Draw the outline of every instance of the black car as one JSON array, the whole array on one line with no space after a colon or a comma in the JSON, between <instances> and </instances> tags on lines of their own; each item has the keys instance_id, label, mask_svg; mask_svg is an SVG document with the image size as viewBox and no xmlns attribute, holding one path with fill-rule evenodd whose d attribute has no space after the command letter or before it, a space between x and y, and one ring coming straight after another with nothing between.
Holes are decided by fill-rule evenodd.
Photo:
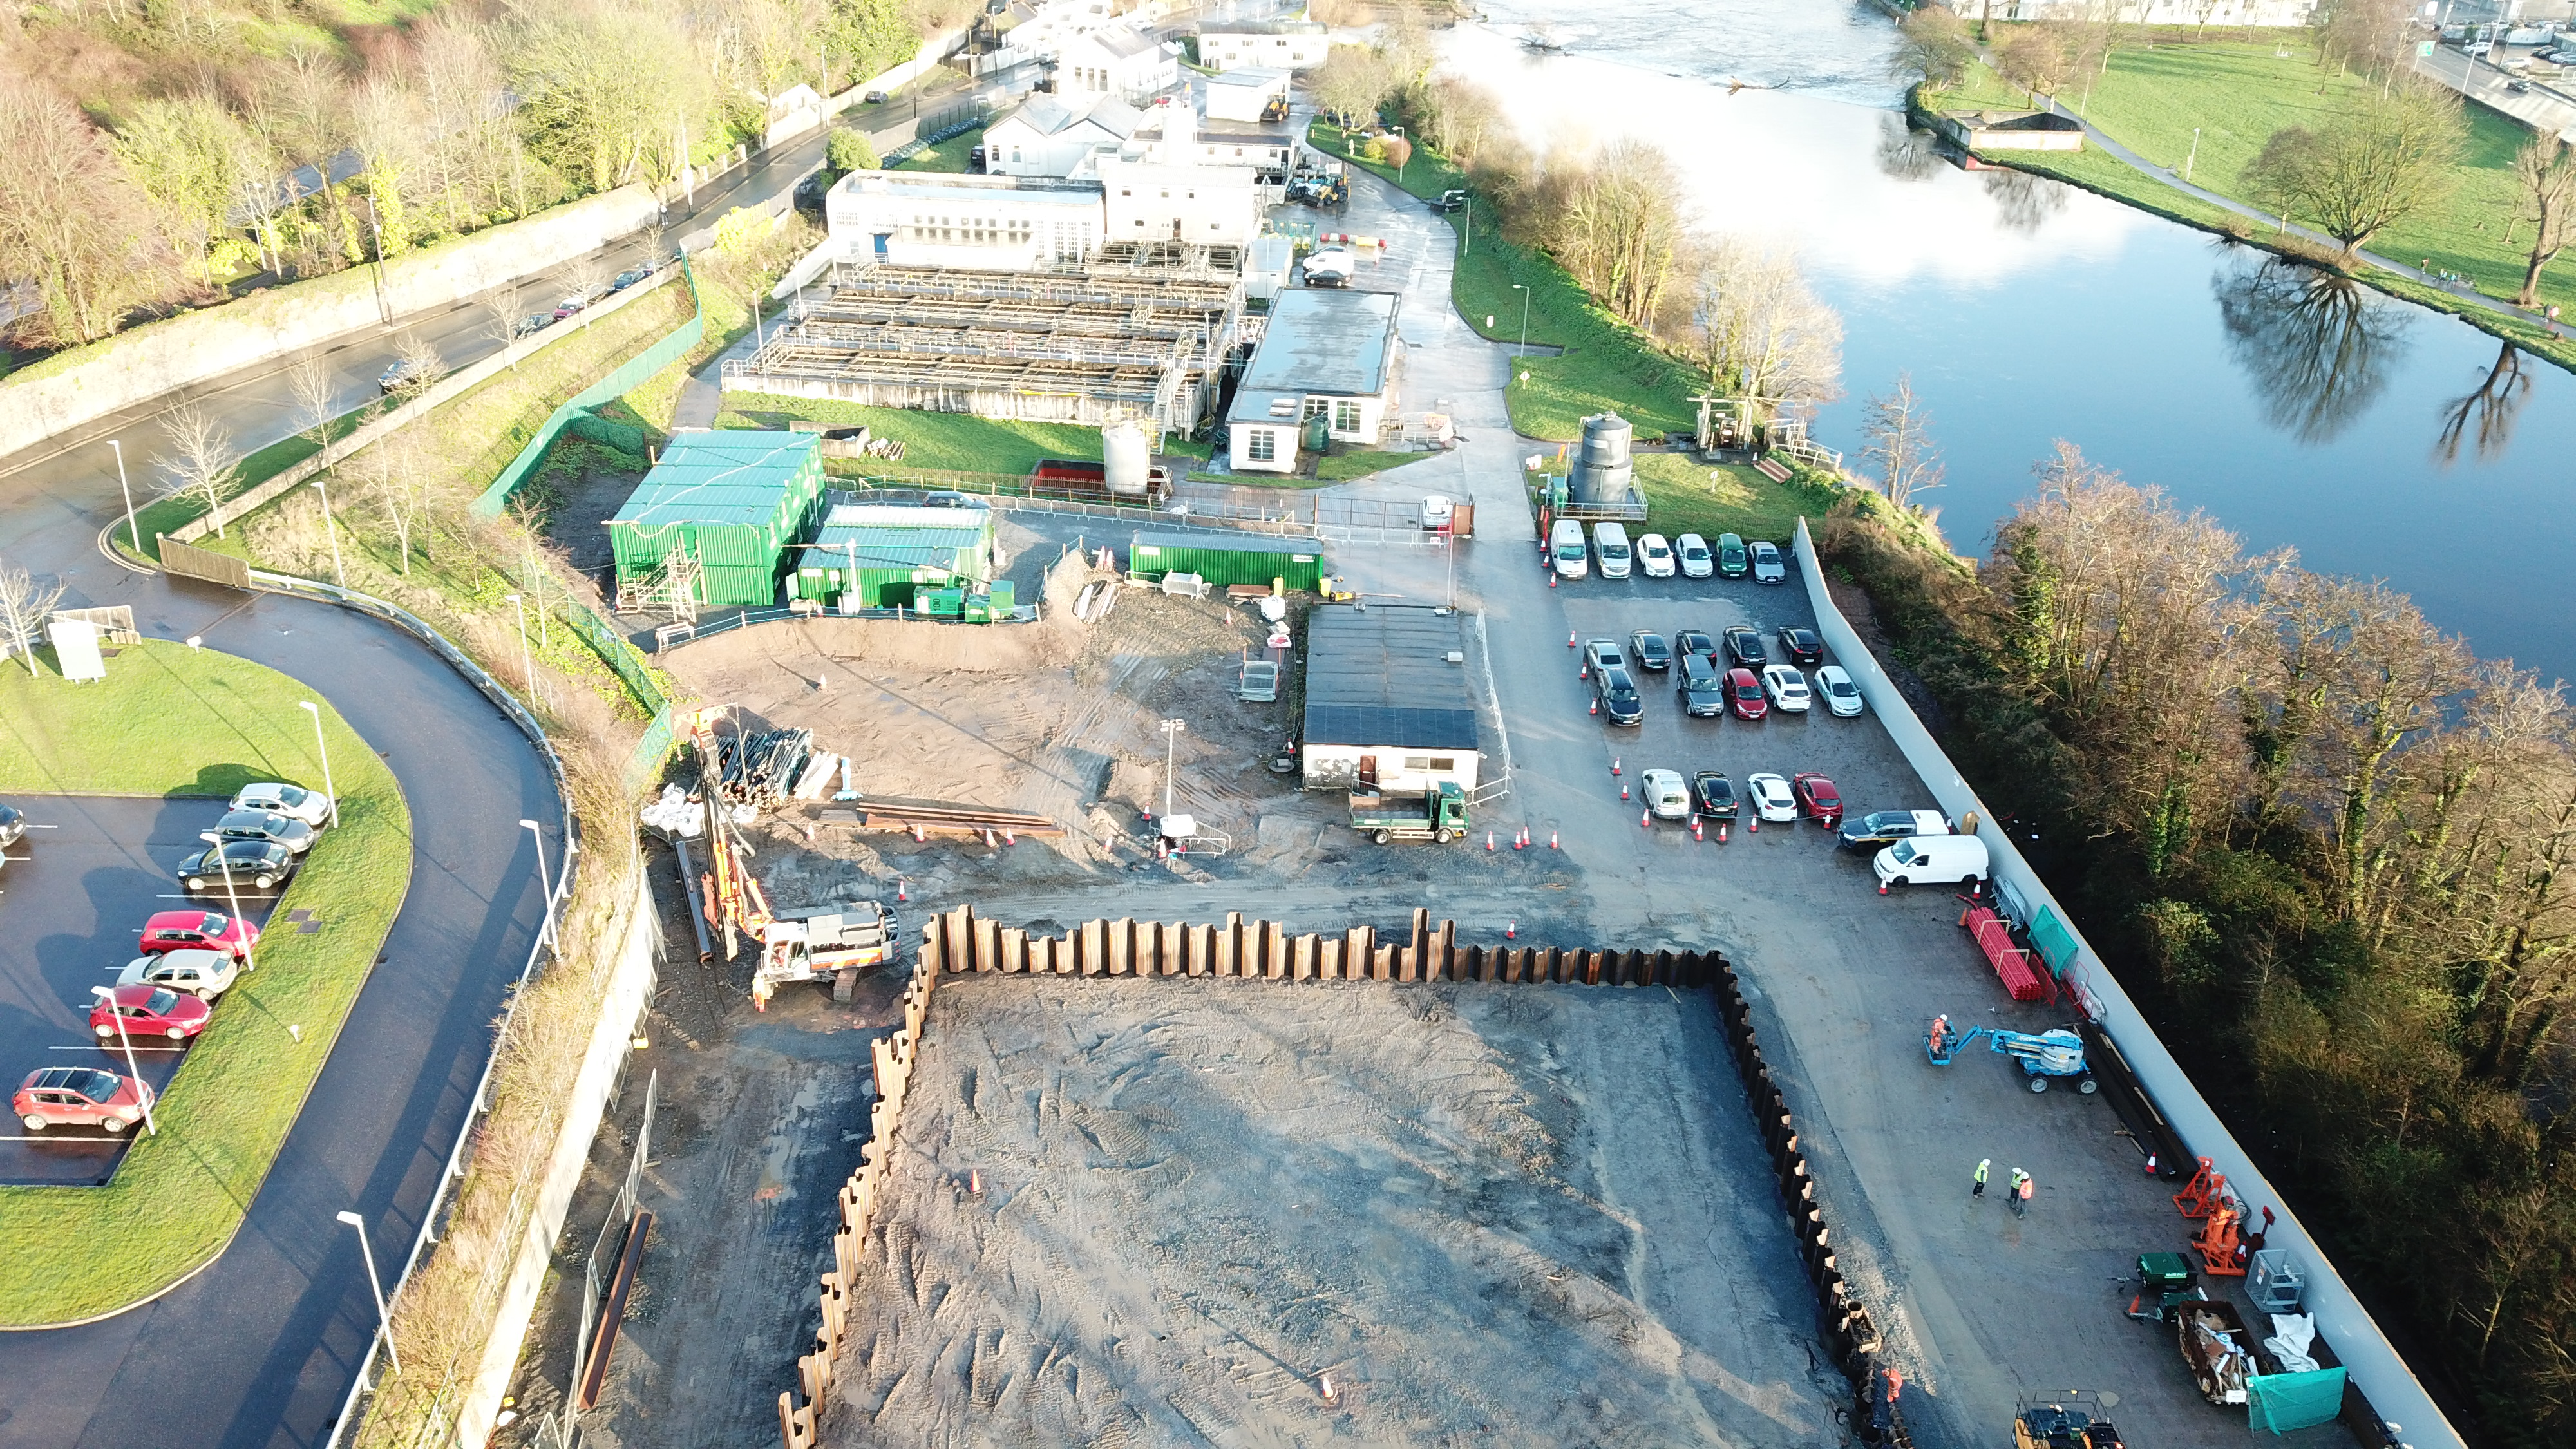
<instances>
[{"instance_id":1,"label":"black car","mask_svg":"<svg viewBox=\"0 0 2576 1449\"><path fill-rule=\"evenodd\" d=\"M22 811L5 803L0 803L0 851L18 845L24 838L26 831L26 822Z\"/></svg>"},{"instance_id":2,"label":"black car","mask_svg":"<svg viewBox=\"0 0 2576 1449\"><path fill-rule=\"evenodd\" d=\"M1700 817L1716 819L1733 819L1738 817L1741 807L1730 778L1721 772L1705 770L1694 773L1691 786L1692 813Z\"/></svg>"},{"instance_id":3,"label":"black car","mask_svg":"<svg viewBox=\"0 0 2576 1449\"><path fill-rule=\"evenodd\" d=\"M1654 632L1641 630L1630 635L1630 647L1638 666L1645 670L1662 671L1670 666L1673 655L1662 636Z\"/></svg>"},{"instance_id":4,"label":"black car","mask_svg":"<svg viewBox=\"0 0 2576 1449\"><path fill-rule=\"evenodd\" d=\"M1880 811L1852 820L1847 818L1839 837L1841 848L1872 853L1898 840L1921 834L1948 833L1948 823L1937 812L1917 811Z\"/></svg>"},{"instance_id":5,"label":"black car","mask_svg":"<svg viewBox=\"0 0 2576 1449\"><path fill-rule=\"evenodd\" d=\"M1718 645L1710 636L1698 630L1683 630L1675 634L1674 649L1678 655L1696 655L1706 658L1714 666L1722 666Z\"/></svg>"},{"instance_id":6,"label":"black car","mask_svg":"<svg viewBox=\"0 0 2576 1449\"><path fill-rule=\"evenodd\" d=\"M552 325L556 319L551 311L531 314L520 319L513 325L513 338L523 338Z\"/></svg>"},{"instance_id":7,"label":"black car","mask_svg":"<svg viewBox=\"0 0 2576 1449\"><path fill-rule=\"evenodd\" d=\"M1441 213L1454 213L1465 209L1469 200L1469 193L1461 189L1448 189L1443 192L1440 197L1430 203L1431 209Z\"/></svg>"},{"instance_id":8,"label":"black car","mask_svg":"<svg viewBox=\"0 0 2576 1449\"><path fill-rule=\"evenodd\" d=\"M416 386L424 386L432 380L430 367L422 359L402 358L389 365L380 375L378 381L380 394L391 395Z\"/></svg>"},{"instance_id":9,"label":"black car","mask_svg":"<svg viewBox=\"0 0 2576 1449\"><path fill-rule=\"evenodd\" d=\"M1681 655L1677 669L1677 690L1687 715L1697 717L1722 716L1726 706L1723 682L1717 668L1701 655Z\"/></svg>"},{"instance_id":10,"label":"black car","mask_svg":"<svg viewBox=\"0 0 2576 1449\"><path fill-rule=\"evenodd\" d=\"M1777 632L1778 641L1789 661L1803 667L1815 667L1821 664L1823 659L1821 639L1814 631L1802 628L1784 627Z\"/></svg>"},{"instance_id":11,"label":"black car","mask_svg":"<svg viewBox=\"0 0 2576 1449\"><path fill-rule=\"evenodd\" d=\"M229 889L265 890L284 883L294 872L299 858L282 843L264 840L233 840L190 855L179 863L178 873L187 891L226 891L229 871Z\"/></svg>"},{"instance_id":12,"label":"black car","mask_svg":"<svg viewBox=\"0 0 2576 1449\"><path fill-rule=\"evenodd\" d=\"M648 267L638 267L621 272L612 280L609 291L617 292L649 279L653 274L652 269Z\"/></svg>"},{"instance_id":13,"label":"black car","mask_svg":"<svg viewBox=\"0 0 2576 1449\"><path fill-rule=\"evenodd\" d=\"M1600 713L1614 724L1625 726L1642 725L1642 701L1632 680L1624 668L1611 667L1594 670L1593 682Z\"/></svg>"},{"instance_id":14,"label":"black car","mask_svg":"<svg viewBox=\"0 0 2576 1449\"><path fill-rule=\"evenodd\" d=\"M1758 632L1748 626L1733 626L1723 630L1722 637L1726 651L1735 666L1752 670L1757 673L1770 662L1766 648Z\"/></svg>"}]
</instances>

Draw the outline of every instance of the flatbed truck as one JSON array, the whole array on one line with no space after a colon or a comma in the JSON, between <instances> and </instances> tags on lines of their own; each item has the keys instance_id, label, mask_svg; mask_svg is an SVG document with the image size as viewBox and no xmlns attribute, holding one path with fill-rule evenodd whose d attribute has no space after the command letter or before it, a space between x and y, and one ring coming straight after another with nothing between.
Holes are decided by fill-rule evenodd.
<instances>
[{"instance_id":1,"label":"flatbed truck","mask_svg":"<svg viewBox=\"0 0 2576 1449\"><path fill-rule=\"evenodd\" d=\"M1349 798L1351 827L1382 845L1398 840L1449 843L1467 834L1471 822L1463 790L1455 782L1443 782L1420 793L1391 796L1375 791L1353 791Z\"/></svg>"}]
</instances>

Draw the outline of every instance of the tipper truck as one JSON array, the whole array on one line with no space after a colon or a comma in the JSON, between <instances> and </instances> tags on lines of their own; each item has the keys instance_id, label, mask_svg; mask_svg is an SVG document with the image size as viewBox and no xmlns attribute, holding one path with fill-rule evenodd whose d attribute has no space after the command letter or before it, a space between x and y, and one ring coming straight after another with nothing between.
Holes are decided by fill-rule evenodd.
<instances>
[{"instance_id":1,"label":"tipper truck","mask_svg":"<svg viewBox=\"0 0 2576 1449\"><path fill-rule=\"evenodd\" d=\"M1397 840L1429 840L1446 845L1467 833L1470 821L1465 794L1455 782L1443 782L1417 795L1388 796L1382 793L1354 791L1349 798L1351 827L1382 845Z\"/></svg>"}]
</instances>

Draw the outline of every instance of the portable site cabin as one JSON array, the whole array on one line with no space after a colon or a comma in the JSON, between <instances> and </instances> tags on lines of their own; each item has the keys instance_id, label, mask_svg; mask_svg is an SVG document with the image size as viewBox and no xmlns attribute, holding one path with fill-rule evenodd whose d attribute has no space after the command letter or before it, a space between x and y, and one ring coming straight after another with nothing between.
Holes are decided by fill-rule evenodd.
<instances>
[{"instance_id":1,"label":"portable site cabin","mask_svg":"<svg viewBox=\"0 0 2576 1449\"><path fill-rule=\"evenodd\" d=\"M1132 536L1127 569L1133 577L1153 581L1170 572L1195 574L1213 585L1269 585L1283 579L1286 590L1316 590L1323 568L1321 541L1311 537L1283 537L1211 530L1186 532L1138 532Z\"/></svg>"},{"instance_id":2,"label":"portable site cabin","mask_svg":"<svg viewBox=\"0 0 2576 1449\"><path fill-rule=\"evenodd\" d=\"M607 526L621 591L671 577L676 563L693 577L692 596L702 606L766 606L777 601L779 570L785 553L811 526L824 498L819 434L721 430L679 434Z\"/></svg>"},{"instance_id":3,"label":"portable site cabin","mask_svg":"<svg viewBox=\"0 0 2576 1449\"><path fill-rule=\"evenodd\" d=\"M923 607L922 593L943 589L976 589L991 583L995 530L993 513L984 509L935 508L905 505L838 503L830 508L814 540L799 550L786 584L789 597L840 605L849 594L848 607Z\"/></svg>"},{"instance_id":4,"label":"portable site cabin","mask_svg":"<svg viewBox=\"0 0 2576 1449\"><path fill-rule=\"evenodd\" d=\"M1456 613L1426 605L1326 605L1307 614L1304 715L1298 756L1305 788L1370 789L1393 793L1417 793L1451 782L1472 796L1480 782L1479 715L1466 664L1470 646Z\"/></svg>"}]
</instances>

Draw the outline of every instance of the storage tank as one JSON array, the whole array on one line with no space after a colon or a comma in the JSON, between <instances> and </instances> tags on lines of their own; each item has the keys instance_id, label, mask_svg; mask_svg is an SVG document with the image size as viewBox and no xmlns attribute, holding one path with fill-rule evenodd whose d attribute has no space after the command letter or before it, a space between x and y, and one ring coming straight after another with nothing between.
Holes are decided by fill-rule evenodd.
<instances>
[{"instance_id":1,"label":"storage tank","mask_svg":"<svg viewBox=\"0 0 2576 1449\"><path fill-rule=\"evenodd\" d=\"M1150 458L1149 446L1140 426L1131 420L1108 424L1103 435L1106 487L1115 496L1142 497L1148 493Z\"/></svg>"},{"instance_id":2,"label":"storage tank","mask_svg":"<svg viewBox=\"0 0 2576 1449\"><path fill-rule=\"evenodd\" d=\"M1628 502L1633 492L1632 425L1612 412L1584 417L1581 447L1569 483L1573 501L1589 505L1616 505Z\"/></svg>"}]
</instances>

